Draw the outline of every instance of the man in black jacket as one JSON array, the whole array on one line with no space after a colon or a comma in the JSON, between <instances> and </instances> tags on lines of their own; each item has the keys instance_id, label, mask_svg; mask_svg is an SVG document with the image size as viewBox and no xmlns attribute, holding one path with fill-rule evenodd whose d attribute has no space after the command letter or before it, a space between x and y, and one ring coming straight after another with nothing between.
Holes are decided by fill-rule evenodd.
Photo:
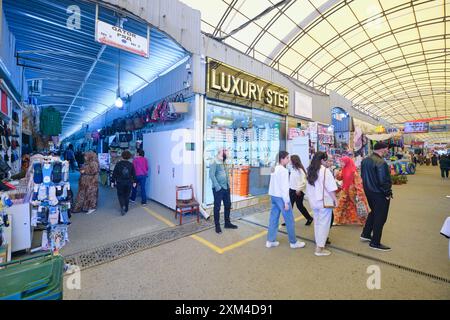
<instances>
[{"instance_id":1,"label":"man in black jacket","mask_svg":"<svg viewBox=\"0 0 450 320\"><path fill-rule=\"evenodd\" d=\"M391 178L388 166L383 157L388 154L388 145L382 142L377 142L374 147L374 153L362 161L361 172L365 192L371 210L361 236L361 241L370 241L370 248L382 251L390 251L390 248L380 243L382 234L383 227L387 219L389 209L390 201L393 198Z\"/></svg>"}]
</instances>

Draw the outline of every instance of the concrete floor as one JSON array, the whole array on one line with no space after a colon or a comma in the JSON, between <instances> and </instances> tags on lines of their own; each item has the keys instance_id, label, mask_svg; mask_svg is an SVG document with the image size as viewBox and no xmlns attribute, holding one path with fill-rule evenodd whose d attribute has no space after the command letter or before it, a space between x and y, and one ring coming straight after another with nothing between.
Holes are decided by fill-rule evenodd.
<instances>
[{"instance_id":1,"label":"concrete floor","mask_svg":"<svg viewBox=\"0 0 450 320\"><path fill-rule=\"evenodd\" d=\"M162 230L168 228L167 224L151 215L148 211L142 208L140 204L140 196L139 192L135 205L130 203L129 213L125 216L121 216L117 197L116 190L105 186L100 186L99 192L98 207L97 211L93 214L87 215L83 213L75 214L72 217L69 232L70 243L65 246L62 251L62 255L69 255L102 246L111 243ZM154 212L177 225L177 221L174 218L174 212L156 202L148 201L146 208ZM72 188L75 196L77 192L79 173L73 173L70 178ZM183 223L188 223L196 219L192 216L187 216L183 218Z\"/></svg>"},{"instance_id":2,"label":"concrete floor","mask_svg":"<svg viewBox=\"0 0 450 320\"><path fill-rule=\"evenodd\" d=\"M330 257L317 258L313 255L314 245L307 240L307 248L296 250L289 249L286 235L279 234L280 247L269 249L264 248L266 229L241 220L237 222L239 230L226 230L219 236L209 229L197 235L221 249L256 235L255 239L220 254L196 239L188 237L123 258L110 263L82 271L81 276L81 290L65 290L65 299L446 299L450 299L450 284L433 279L335 249ZM386 253L371 250L358 240L362 227L346 226L333 227L330 237L334 246L450 279L450 262L448 258L448 241L438 233L443 222L450 212L450 180L441 180L437 168L421 167L416 176L411 176L408 184L394 187L395 196L383 236L383 242L393 247L393 251ZM369 290L366 285L368 277L367 268L372 265L379 265L381 272L381 290ZM313 226L306 227L301 220L296 226L297 235L313 240ZM261 213L244 219L267 225L268 213Z\"/></svg>"}]
</instances>

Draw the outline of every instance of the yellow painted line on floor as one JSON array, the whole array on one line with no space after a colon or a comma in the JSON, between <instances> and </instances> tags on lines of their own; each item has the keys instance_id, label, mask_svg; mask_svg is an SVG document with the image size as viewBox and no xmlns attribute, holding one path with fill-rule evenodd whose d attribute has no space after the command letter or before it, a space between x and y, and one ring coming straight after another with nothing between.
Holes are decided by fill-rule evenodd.
<instances>
[{"instance_id":1,"label":"yellow painted line on floor","mask_svg":"<svg viewBox=\"0 0 450 320\"><path fill-rule=\"evenodd\" d=\"M190 238L194 239L219 254L223 254L224 253L240 247L248 243L258 239L266 235L267 235L268 231L262 231L262 232L244 239L226 247L222 248L219 247L207 240L197 235L191 235ZM146 211L152 216L157 219L164 223L170 227L176 227L176 225L162 216L158 214L146 207L141 207ZM301 216L294 219L296 223L297 222L305 218Z\"/></svg>"},{"instance_id":2,"label":"yellow painted line on floor","mask_svg":"<svg viewBox=\"0 0 450 320\"><path fill-rule=\"evenodd\" d=\"M266 235L268 231L264 231L255 235L240 241L233 244L224 248L222 248L222 251L225 252L235 249L244 245L250 242L260 238Z\"/></svg>"},{"instance_id":3,"label":"yellow painted line on floor","mask_svg":"<svg viewBox=\"0 0 450 320\"><path fill-rule=\"evenodd\" d=\"M170 227L175 227L176 225L170 221L160 215L145 207L141 207L146 211L147 211L150 215L164 223Z\"/></svg>"},{"instance_id":4,"label":"yellow painted line on floor","mask_svg":"<svg viewBox=\"0 0 450 320\"><path fill-rule=\"evenodd\" d=\"M199 242L208 247L214 251L219 254L222 254L224 250L217 246L203 238L199 236L195 235L194 235L189 236L193 239L197 240Z\"/></svg>"}]
</instances>

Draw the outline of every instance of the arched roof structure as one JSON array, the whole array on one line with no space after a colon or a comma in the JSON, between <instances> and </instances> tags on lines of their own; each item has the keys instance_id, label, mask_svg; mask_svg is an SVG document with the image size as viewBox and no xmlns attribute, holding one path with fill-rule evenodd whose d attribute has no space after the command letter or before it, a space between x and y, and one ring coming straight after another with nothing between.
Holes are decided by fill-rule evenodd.
<instances>
[{"instance_id":1,"label":"arched roof structure","mask_svg":"<svg viewBox=\"0 0 450 320\"><path fill-rule=\"evenodd\" d=\"M356 108L370 115L382 118L393 124L400 125L407 121L427 118L450 117L448 106L450 97L448 82L450 32L450 0L239 0L181 0L202 13L202 30L211 36L263 62L284 73L324 92L335 91L352 101ZM424 135L430 141L450 141L450 132ZM431 124L450 124L447 118Z\"/></svg>"}]
</instances>

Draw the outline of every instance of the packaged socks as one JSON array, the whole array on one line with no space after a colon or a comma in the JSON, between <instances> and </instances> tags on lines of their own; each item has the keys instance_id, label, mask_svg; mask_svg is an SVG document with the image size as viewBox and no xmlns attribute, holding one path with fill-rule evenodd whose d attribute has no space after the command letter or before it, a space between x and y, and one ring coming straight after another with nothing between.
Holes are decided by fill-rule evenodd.
<instances>
[{"instance_id":1,"label":"packaged socks","mask_svg":"<svg viewBox=\"0 0 450 320\"><path fill-rule=\"evenodd\" d=\"M46 185L49 185L51 181L52 169L52 165L49 163L45 163L42 169L43 181Z\"/></svg>"},{"instance_id":2,"label":"packaged socks","mask_svg":"<svg viewBox=\"0 0 450 320\"><path fill-rule=\"evenodd\" d=\"M56 187L54 186L50 186L49 188L49 192L48 199L50 203L50 205L55 206L58 204L58 200L56 194Z\"/></svg>"},{"instance_id":3,"label":"packaged socks","mask_svg":"<svg viewBox=\"0 0 450 320\"><path fill-rule=\"evenodd\" d=\"M69 177L70 165L68 161L64 161L62 164L62 171L63 179L65 182L69 181Z\"/></svg>"},{"instance_id":4,"label":"packaged socks","mask_svg":"<svg viewBox=\"0 0 450 320\"><path fill-rule=\"evenodd\" d=\"M65 225L69 225L70 223L68 211L69 210L67 205L62 205L60 208L60 223Z\"/></svg>"},{"instance_id":5,"label":"packaged socks","mask_svg":"<svg viewBox=\"0 0 450 320\"><path fill-rule=\"evenodd\" d=\"M49 208L49 224L53 226L58 224L59 220L59 212L58 207L55 207L53 206Z\"/></svg>"},{"instance_id":6,"label":"packaged socks","mask_svg":"<svg viewBox=\"0 0 450 320\"><path fill-rule=\"evenodd\" d=\"M40 201L46 200L47 198L47 187L43 184L39 186L38 191L38 195L37 199Z\"/></svg>"},{"instance_id":7,"label":"packaged socks","mask_svg":"<svg viewBox=\"0 0 450 320\"><path fill-rule=\"evenodd\" d=\"M54 162L53 165L51 179L53 183L60 183L62 180L62 163L60 162Z\"/></svg>"},{"instance_id":8,"label":"packaged socks","mask_svg":"<svg viewBox=\"0 0 450 320\"><path fill-rule=\"evenodd\" d=\"M43 178L42 167L41 163L38 162L33 164L33 179L35 184L40 184L43 182Z\"/></svg>"}]
</instances>

